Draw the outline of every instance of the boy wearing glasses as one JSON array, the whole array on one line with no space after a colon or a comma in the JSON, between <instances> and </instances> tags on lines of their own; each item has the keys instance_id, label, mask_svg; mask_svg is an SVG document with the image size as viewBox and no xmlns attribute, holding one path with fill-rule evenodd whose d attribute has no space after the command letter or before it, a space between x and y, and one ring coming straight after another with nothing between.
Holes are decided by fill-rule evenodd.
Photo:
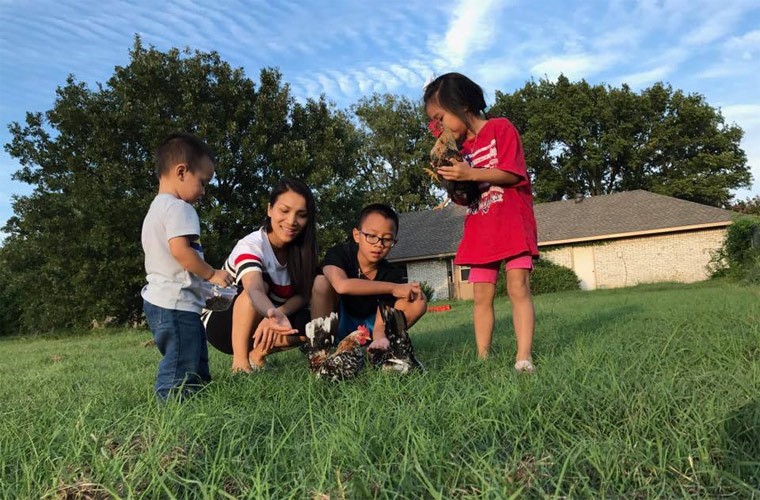
<instances>
[{"instance_id":1,"label":"boy wearing glasses","mask_svg":"<svg viewBox=\"0 0 760 500\"><path fill-rule=\"evenodd\" d=\"M336 343L353 331L360 325L366 326L372 334L373 340L368 349L387 349L389 344L385 334L383 322L378 305L389 305L403 312L408 326L412 326L427 310L426 300L418 282L407 283L402 269L391 264L385 258L395 244L399 221L398 216L392 208L383 204L370 204L361 210L358 227L352 230L352 241L332 247L326 253L322 268L323 275L316 276L311 303L312 318L324 317L337 310L339 317L339 326Z\"/></svg>"}]
</instances>

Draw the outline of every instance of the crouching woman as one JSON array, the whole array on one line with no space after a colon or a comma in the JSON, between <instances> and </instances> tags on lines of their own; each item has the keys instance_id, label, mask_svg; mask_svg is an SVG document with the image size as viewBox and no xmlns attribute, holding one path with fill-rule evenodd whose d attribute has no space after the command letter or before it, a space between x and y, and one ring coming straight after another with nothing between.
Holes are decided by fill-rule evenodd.
<instances>
[{"instance_id":1,"label":"crouching woman","mask_svg":"<svg viewBox=\"0 0 760 500\"><path fill-rule=\"evenodd\" d=\"M239 292L231 307L227 311L205 312L203 318L209 343L219 350L233 356L232 372L248 372L265 367L267 355L305 343L304 328L309 319L308 305L316 270L316 246L315 201L309 188L298 179L283 179L270 193L265 226L239 240L223 266L235 279Z\"/></svg>"}]
</instances>

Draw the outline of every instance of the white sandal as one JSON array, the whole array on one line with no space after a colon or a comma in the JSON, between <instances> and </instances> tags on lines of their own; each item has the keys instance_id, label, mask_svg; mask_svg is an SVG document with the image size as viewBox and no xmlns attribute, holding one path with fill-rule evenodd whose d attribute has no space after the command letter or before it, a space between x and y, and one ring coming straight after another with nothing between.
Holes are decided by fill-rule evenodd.
<instances>
[{"instance_id":1,"label":"white sandal","mask_svg":"<svg viewBox=\"0 0 760 500\"><path fill-rule=\"evenodd\" d=\"M521 373L532 373L536 370L534 366L530 360L520 360L515 363L514 368L516 372Z\"/></svg>"}]
</instances>

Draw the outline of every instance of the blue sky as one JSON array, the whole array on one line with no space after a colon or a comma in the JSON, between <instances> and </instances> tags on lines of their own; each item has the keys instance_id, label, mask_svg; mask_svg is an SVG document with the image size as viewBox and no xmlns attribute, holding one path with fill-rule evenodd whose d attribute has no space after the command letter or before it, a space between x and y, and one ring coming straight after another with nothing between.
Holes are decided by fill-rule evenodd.
<instances>
[{"instance_id":1,"label":"blue sky","mask_svg":"<svg viewBox=\"0 0 760 500\"><path fill-rule=\"evenodd\" d=\"M0 0L0 144L9 143L8 123L23 120L26 111L46 111L53 106L56 86L63 85L69 72L92 88L111 77L115 65L126 65L135 32L140 34L144 43L164 51L175 46L217 52L234 67L243 67L254 81L262 67L278 67L297 98L315 97L323 93L343 109L372 92L388 92L418 98L430 76L454 70L463 72L482 85L491 98L496 89L512 93L528 80L559 75L617 86L625 82L637 91L661 80L687 92L697 92L745 131L744 146L755 180L752 188L736 192L738 198L760 195L760 3L756 0L469 0L386 0L379 2L352 0L219 0L215 2L196 0L169 1L141 0ZM0 225L12 215L10 196L31 192L31 187L10 180L20 165L4 152L0 152Z\"/></svg>"}]
</instances>

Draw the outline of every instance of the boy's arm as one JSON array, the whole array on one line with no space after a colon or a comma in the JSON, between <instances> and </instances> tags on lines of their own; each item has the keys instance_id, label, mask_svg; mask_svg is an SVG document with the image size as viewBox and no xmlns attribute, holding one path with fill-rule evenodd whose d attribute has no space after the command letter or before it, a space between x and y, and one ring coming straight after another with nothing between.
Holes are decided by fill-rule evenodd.
<instances>
[{"instance_id":1,"label":"boy's arm","mask_svg":"<svg viewBox=\"0 0 760 500\"><path fill-rule=\"evenodd\" d=\"M172 255L183 268L204 280L223 286L227 286L232 283L232 278L226 271L215 269L203 260L196 250L191 247L190 240L187 236L180 236L169 239L169 248Z\"/></svg>"},{"instance_id":2,"label":"boy's arm","mask_svg":"<svg viewBox=\"0 0 760 500\"><path fill-rule=\"evenodd\" d=\"M323 267L323 273L335 291L341 295L392 295L397 298L403 298L410 301L415 300L422 292L418 282L404 283L398 283L349 278L343 269L337 266L331 265L327 265Z\"/></svg>"}]
</instances>

